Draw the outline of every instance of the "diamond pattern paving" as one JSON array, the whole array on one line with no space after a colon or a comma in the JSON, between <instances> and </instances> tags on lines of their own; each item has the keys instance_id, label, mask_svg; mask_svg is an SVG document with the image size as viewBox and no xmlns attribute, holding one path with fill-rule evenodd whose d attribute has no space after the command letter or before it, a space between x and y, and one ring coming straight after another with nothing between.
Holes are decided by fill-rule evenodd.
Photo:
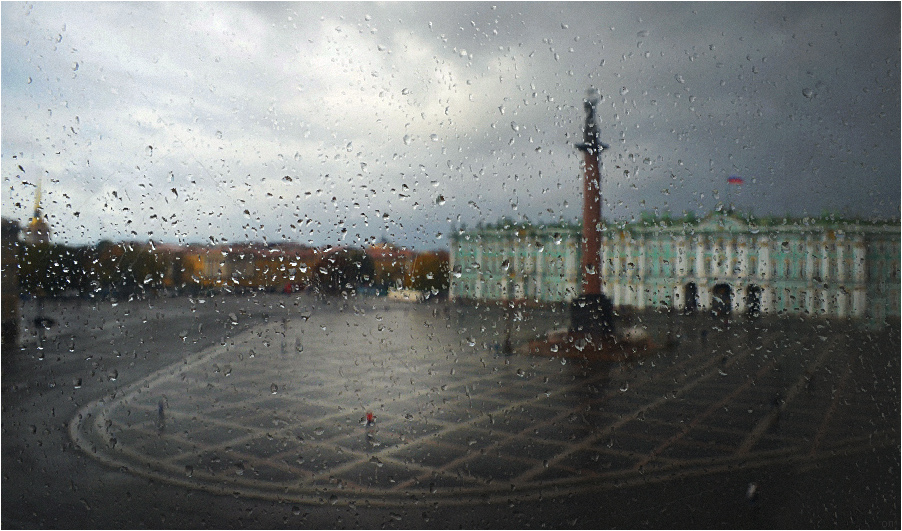
<instances>
[{"instance_id":1,"label":"diamond pattern paving","mask_svg":"<svg viewBox=\"0 0 902 531\"><path fill-rule=\"evenodd\" d=\"M882 356L851 328L824 336L775 319L724 325L699 316L677 321L681 329L713 328L711 334L683 333L680 345L632 365L596 364L497 353L498 329L472 308L449 305L410 305L373 299L325 304L301 297L314 309L303 308L303 318L265 325L147 378L113 397L85 406L72 424L71 433L81 448L107 463L164 481L199 489L302 502L367 500L388 505L416 497L463 502L507 497L513 487L522 496L579 489L605 489L633 481L665 480L675 474L701 474L720 469L766 465L788 460L815 460L836 452L858 452L877 445L898 445L898 432L880 408L898 411L898 395L871 389L866 401L855 395L856 378L867 371L861 355ZM368 410L376 414L375 426L361 421Z\"/></svg>"}]
</instances>

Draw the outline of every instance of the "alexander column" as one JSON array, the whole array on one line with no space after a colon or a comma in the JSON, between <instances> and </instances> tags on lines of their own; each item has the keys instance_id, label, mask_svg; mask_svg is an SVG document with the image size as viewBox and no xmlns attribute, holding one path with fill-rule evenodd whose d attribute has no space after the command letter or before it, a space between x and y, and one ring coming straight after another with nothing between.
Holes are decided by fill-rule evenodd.
<instances>
[{"instance_id":1,"label":"alexander column","mask_svg":"<svg viewBox=\"0 0 902 531\"><path fill-rule=\"evenodd\" d=\"M606 336L613 336L614 332L613 311L611 301L603 294L601 276L602 219L601 214L602 201L601 190L601 165L600 154L610 146L599 141L596 114L596 107L601 98L597 90L590 89L584 102L586 113L583 143L577 144L577 148L584 153L584 165L585 169L583 193L584 199L583 214L581 272L583 294L571 303L571 330Z\"/></svg>"}]
</instances>

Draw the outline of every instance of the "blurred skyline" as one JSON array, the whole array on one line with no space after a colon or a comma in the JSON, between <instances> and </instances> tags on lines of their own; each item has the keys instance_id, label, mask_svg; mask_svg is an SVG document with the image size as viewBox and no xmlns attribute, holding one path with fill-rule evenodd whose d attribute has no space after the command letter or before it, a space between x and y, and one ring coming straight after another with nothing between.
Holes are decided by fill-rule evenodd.
<instances>
[{"instance_id":1,"label":"blurred skyline","mask_svg":"<svg viewBox=\"0 0 902 531\"><path fill-rule=\"evenodd\" d=\"M819 215L825 212L864 218L900 217L900 5L896 3L418 3L2 3L2 7L2 214L27 224L40 181L43 206L58 243L83 244L103 239L216 243L289 240L310 245L364 245L384 238L417 249L447 247L451 225L493 222L502 217L531 222L575 221L581 216L581 156L574 146L582 135L583 99L589 86L600 90L600 139L612 147L603 156L604 217L624 220L650 211L703 214L725 204L759 215ZM728 185L729 176L742 177L743 185Z\"/></svg>"}]
</instances>

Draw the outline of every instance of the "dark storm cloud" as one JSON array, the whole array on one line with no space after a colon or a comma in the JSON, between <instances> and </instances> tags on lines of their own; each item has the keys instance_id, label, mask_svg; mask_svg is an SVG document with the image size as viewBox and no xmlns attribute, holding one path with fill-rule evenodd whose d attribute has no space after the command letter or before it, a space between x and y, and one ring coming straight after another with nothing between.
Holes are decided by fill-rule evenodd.
<instances>
[{"instance_id":1,"label":"dark storm cloud","mask_svg":"<svg viewBox=\"0 0 902 531\"><path fill-rule=\"evenodd\" d=\"M581 134L584 90L593 85L604 95L599 114L603 139L613 147L604 157L606 215L624 218L652 209L705 212L726 201L759 214L819 214L825 210L870 217L899 216L899 4L647 3L387 3L3 4L3 213L24 221L30 210L37 178L43 178L45 205L61 239L76 242L123 238L193 241L257 239L355 243L382 236L419 247L442 246L451 224L493 221L502 216L548 221L579 218L580 160L573 146ZM726 178L734 173L747 179L744 187L727 189Z\"/></svg>"}]
</instances>

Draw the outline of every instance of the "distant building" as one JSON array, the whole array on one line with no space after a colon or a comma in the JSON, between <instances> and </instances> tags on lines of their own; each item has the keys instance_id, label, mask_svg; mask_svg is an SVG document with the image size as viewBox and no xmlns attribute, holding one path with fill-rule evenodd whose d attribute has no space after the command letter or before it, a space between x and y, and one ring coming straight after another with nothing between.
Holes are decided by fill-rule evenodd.
<instances>
[{"instance_id":1,"label":"distant building","mask_svg":"<svg viewBox=\"0 0 902 531\"><path fill-rule=\"evenodd\" d=\"M36 188L34 214L24 232L24 242L28 244L45 244L50 242L51 234L50 227L43 215L40 208L41 192L41 184L39 180Z\"/></svg>"},{"instance_id":2,"label":"distant building","mask_svg":"<svg viewBox=\"0 0 902 531\"><path fill-rule=\"evenodd\" d=\"M366 247L365 251L372 261L374 266L374 285L384 289L403 287L405 275L412 267L418 254L412 250L395 246L384 240L376 244Z\"/></svg>"},{"instance_id":3,"label":"distant building","mask_svg":"<svg viewBox=\"0 0 902 531\"><path fill-rule=\"evenodd\" d=\"M502 221L497 224L458 232L452 236L450 257L451 283L449 299L497 300L529 300L541 303L547 302L568 301L580 294L580 276L579 272L581 228L577 225L567 224L534 226Z\"/></svg>"},{"instance_id":4,"label":"distant building","mask_svg":"<svg viewBox=\"0 0 902 531\"><path fill-rule=\"evenodd\" d=\"M684 310L709 309L721 311L806 314L877 319L900 317L900 225L862 222L839 222L816 219L796 220L747 220L735 214L714 213L701 220L646 219L641 222L606 227L601 259L604 290L614 305L639 308L666 307ZM501 224L454 234L451 252L451 298L486 300L524 299L537 302L568 301L580 293L580 226L535 227Z\"/></svg>"},{"instance_id":5,"label":"distant building","mask_svg":"<svg viewBox=\"0 0 902 531\"><path fill-rule=\"evenodd\" d=\"M165 270L163 284L168 287L197 287L207 289L262 289L282 291L295 291L309 284L314 264L320 253L315 249L294 243L264 244L240 244L213 246L191 245L186 246L166 245L156 245L156 253L164 257Z\"/></svg>"},{"instance_id":6,"label":"distant building","mask_svg":"<svg viewBox=\"0 0 902 531\"><path fill-rule=\"evenodd\" d=\"M2 218L2 253L0 253L0 273L2 273L2 281L0 281L0 291L2 291L2 301L0 305L2 309L2 324L0 324L0 334L4 351L8 348L18 347L20 308L18 270L19 235L21 230L19 223L13 219Z\"/></svg>"},{"instance_id":7,"label":"distant building","mask_svg":"<svg viewBox=\"0 0 902 531\"><path fill-rule=\"evenodd\" d=\"M28 244L45 244L50 242L51 233L49 225L39 211L35 210L35 215L31 220L24 232L24 241Z\"/></svg>"}]
</instances>

